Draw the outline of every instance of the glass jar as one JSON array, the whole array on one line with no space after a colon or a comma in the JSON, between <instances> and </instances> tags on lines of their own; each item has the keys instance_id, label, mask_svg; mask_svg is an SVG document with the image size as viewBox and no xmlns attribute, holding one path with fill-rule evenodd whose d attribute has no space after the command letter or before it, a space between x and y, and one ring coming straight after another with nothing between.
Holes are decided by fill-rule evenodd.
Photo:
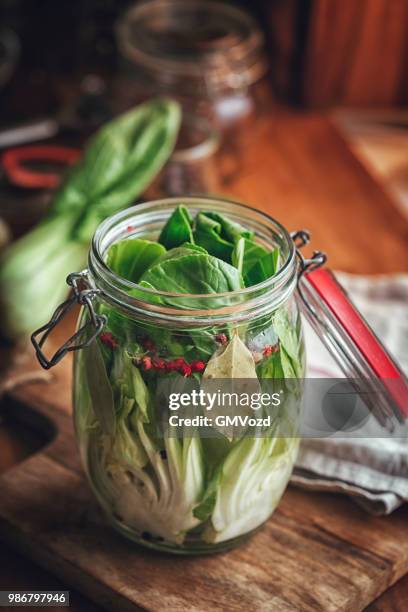
<instances>
[{"instance_id":1,"label":"glass jar","mask_svg":"<svg viewBox=\"0 0 408 612\"><path fill-rule=\"evenodd\" d=\"M181 201L194 213L211 210L253 231L255 241L266 248L279 248L277 272L259 284L235 291L194 295L157 291L148 285L131 283L113 272L106 264L107 249L116 242L129 237L156 238L179 201L175 197L129 208L102 223L94 235L86 271L69 275L67 280L75 294L57 308L50 321L31 336L40 364L47 369L59 362L68 351L74 351L74 424L84 467L92 487L111 524L129 539L154 549L181 554L209 553L230 548L247 538L267 520L274 511L287 485L297 455L305 366L302 326L297 304L378 422L395 435L395 426L406 423L408 382L328 269L323 267L327 256L316 250L308 260L298 250L308 242L308 233L303 230L291 235L272 217L240 204L220 199L186 197ZM42 349L48 335L77 301L83 306L77 331L48 359ZM214 390L221 394L194 410L193 394ZM237 390L251 398L251 403L224 405L222 399ZM312 396L313 408L325 410L326 395ZM190 256L190 275L198 275L198 256ZM320 436L321 430L313 425L310 431L303 429L302 435ZM237 417L239 427L217 418L229 416ZM209 409L214 416L210 423L202 422ZM274 400L265 411L264 396ZM246 419L249 410L258 411L255 418ZM185 418L185 423L173 423L174 418Z\"/></svg>"},{"instance_id":2,"label":"glass jar","mask_svg":"<svg viewBox=\"0 0 408 612\"><path fill-rule=\"evenodd\" d=\"M210 0L150 0L135 4L124 15L117 25L117 39L119 48L128 64L127 74L134 79L137 85L133 90L138 97L142 91L147 95L169 95L178 99L188 112L203 113L211 117L220 125L228 125L255 112L261 98L258 86L267 69L263 36L252 17L242 10L229 4ZM132 88L127 87L128 94Z\"/></svg>"},{"instance_id":3,"label":"glass jar","mask_svg":"<svg viewBox=\"0 0 408 612\"><path fill-rule=\"evenodd\" d=\"M120 278L107 267L104 259L110 245L125 238L142 236L154 239L179 201L174 198L139 205L118 214L102 223L93 239L86 279L93 297L94 316L105 317L103 335L75 355L74 376L74 412L76 433L84 466L93 489L111 524L128 538L152 548L185 554L211 552L226 549L240 542L265 522L274 511L287 485L297 453L301 389L291 390L267 425L261 429L247 427L232 435L218 427L200 428L159 429L158 424L168 422L169 409L163 388L186 391L190 382L202 386L206 366L213 355L233 341L240 344L234 353L233 364L238 376L250 378L242 363L249 357L254 363L256 382L266 392L265 384L282 393L282 378L301 379L304 375L304 351L300 318L293 295L297 280L295 248L291 237L279 223L261 212L231 201L189 197L182 200L192 213L204 210L216 211L254 231L258 242L266 247L280 247L281 267L275 276L255 286L234 292L196 296L156 292ZM84 308L80 317L79 327L89 323L90 309ZM184 366L176 372L168 366L178 360ZM157 300L161 294L165 305Z\"/></svg>"},{"instance_id":4,"label":"glass jar","mask_svg":"<svg viewBox=\"0 0 408 612\"><path fill-rule=\"evenodd\" d=\"M219 139L218 134L206 118L193 116L185 113L183 117L181 127L175 149L170 158L145 192L145 197L150 200L173 196L179 196L215 193L219 190L219 182L216 167L216 156L219 145Z\"/></svg>"},{"instance_id":5,"label":"glass jar","mask_svg":"<svg viewBox=\"0 0 408 612\"><path fill-rule=\"evenodd\" d=\"M171 180L162 181L160 197L176 195L178 183L186 185L185 195L195 195L201 193L218 194L217 186L229 182L232 176L239 172L242 155L251 141L255 141L262 126L260 119L270 112L273 96L266 76L268 68L263 35L252 16L236 6L212 0L150 0L132 5L119 21L116 30L117 41L122 57L122 69L116 82L115 93L118 111L126 109L147 98L160 95L174 98L181 104L183 111L181 132L187 134L191 127L196 131L200 118L209 121L213 130L219 134L219 146L216 154L215 173L208 174L206 157L190 161L188 150L178 141L172 163ZM197 136L192 132L188 140L194 140ZM207 141L202 139L202 152ZM191 176L193 172L195 177L192 185ZM175 173L181 178L175 180Z\"/></svg>"}]
</instances>

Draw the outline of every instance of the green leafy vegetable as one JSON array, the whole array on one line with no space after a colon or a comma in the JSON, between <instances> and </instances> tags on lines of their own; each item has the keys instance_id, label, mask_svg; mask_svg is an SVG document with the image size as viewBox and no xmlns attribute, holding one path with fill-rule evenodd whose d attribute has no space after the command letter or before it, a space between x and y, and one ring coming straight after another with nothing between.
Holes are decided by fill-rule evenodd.
<instances>
[{"instance_id":1,"label":"green leafy vegetable","mask_svg":"<svg viewBox=\"0 0 408 612\"><path fill-rule=\"evenodd\" d=\"M167 260L176 259L182 256L188 256L202 254L206 254L206 252L200 248L196 248L195 249L196 245L190 245L190 243L185 243L181 246L177 247L171 249L167 251L156 261L153 263L161 264Z\"/></svg>"},{"instance_id":2,"label":"green leafy vegetable","mask_svg":"<svg viewBox=\"0 0 408 612\"><path fill-rule=\"evenodd\" d=\"M186 242L194 243L192 228L192 220L186 207L179 205L174 211L163 228L158 241L168 249L171 249L179 246Z\"/></svg>"},{"instance_id":3,"label":"green leafy vegetable","mask_svg":"<svg viewBox=\"0 0 408 612\"><path fill-rule=\"evenodd\" d=\"M198 253L194 253L169 259L154 265L142 276L141 280L147 282L157 290L181 294L207 295L233 291L240 289L243 285L242 279L236 268L214 257ZM184 299L168 297L162 297L163 302L169 305L181 305L192 308L193 302L188 296ZM195 307L209 307L211 303L211 298L195 299Z\"/></svg>"},{"instance_id":4,"label":"green leafy vegetable","mask_svg":"<svg viewBox=\"0 0 408 612\"><path fill-rule=\"evenodd\" d=\"M212 515L217 498L217 493L222 474L222 461L215 470L204 492L203 497L193 511L194 516L202 522L204 522Z\"/></svg>"},{"instance_id":5,"label":"green leafy vegetable","mask_svg":"<svg viewBox=\"0 0 408 612\"><path fill-rule=\"evenodd\" d=\"M194 244L190 242L186 242L182 244L181 247L190 249L191 250L206 254L208 254L208 253L205 248L196 244Z\"/></svg>"},{"instance_id":6,"label":"green leafy vegetable","mask_svg":"<svg viewBox=\"0 0 408 612\"><path fill-rule=\"evenodd\" d=\"M232 262L242 273L246 286L252 286L265 280L271 277L277 272L279 260L279 252L277 248L270 252L262 246L256 243L252 240L241 236L236 243L232 255Z\"/></svg>"},{"instance_id":7,"label":"green leafy vegetable","mask_svg":"<svg viewBox=\"0 0 408 612\"><path fill-rule=\"evenodd\" d=\"M245 275L245 281L247 286L252 286L272 277L277 272L279 259L279 253L277 249L273 251L265 254L249 268Z\"/></svg>"},{"instance_id":8,"label":"green leafy vegetable","mask_svg":"<svg viewBox=\"0 0 408 612\"><path fill-rule=\"evenodd\" d=\"M257 368L257 373L260 379L283 379L285 375L282 364L280 352L275 352L270 355L266 360L261 361Z\"/></svg>"},{"instance_id":9,"label":"green leafy vegetable","mask_svg":"<svg viewBox=\"0 0 408 612\"><path fill-rule=\"evenodd\" d=\"M202 510L208 510L213 500L214 506L211 512L211 518L203 534L204 541L212 543L225 541L251 531L264 522L270 515L271 509L275 508L288 482L296 455L298 444L297 438L284 439L283 451L279 444L281 439L272 430L269 437L244 437L233 447L215 477L216 482L210 482L210 495L205 495L206 505Z\"/></svg>"},{"instance_id":10,"label":"green leafy vegetable","mask_svg":"<svg viewBox=\"0 0 408 612\"><path fill-rule=\"evenodd\" d=\"M225 216L218 213L210 212L206 212L205 215L209 218L215 221L220 225L221 229L221 235L227 240L234 244L242 237L249 239L253 239L253 231L248 230L238 223L230 219Z\"/></svg>"},{"instance_id":11,"label":"green leafy vegetable","mask_svg":"<svg viewBox=\"0 0 408 612\"><path fill-rule=\"evenodd\" d=\"M253 239L253 232L247 230L237 223L220 214L211 212L206 212L197 214L195 222L194 236L196 243L205 248L211 254L225 261L234 265L242 272L242 270L233 260L234 247L242 238Z\"/></svg>"},{"instance_id":12,"label":"green leafy vegetable","mask_svg":"<svg viewBox=\"0 0 408 612\"><path fill-rule=\"evenodd\" d=\"M177 103L169 100L153 100L134 109L106 124L89 142L82 158L70 171L57 193L45 219L24 237L18 240L2 253L0 261L0 299L2 332L12 338L29 333L49 320L57 305L69 291L64 280L69 273L82 268L85 264L90 240L99 223L109 215L126 207L145 189L171 154L177 136L180 120L180 109Z\"/></svg>"},{"instance_id":13,"label":"green leafy vegetable","mask_svg":"<svg viewBox=\"0 0 408 612\"><path fill-rule=\"evenodd\" d=\"M127 239L114 244L110 247L107 258L107 262L110 268L120 276L136 283L140 278L144 272L166 252L165 248L159 243L141 239Z\"/></svg>"},{"instance_id":14,"label":"green leafy vegetable","mask_svg":"<svg viewBox=\"0 0 408 612\"><path fill-rule=\"evenodd\" d=\"M304 361L300 322L289 303L236 325L208 323L190 317L186 325L181 318L174 326L142 317L133 321L119 310L101 303L98 310L107 316L106 345L98 341L99 351L87 353L84 400L76 393L82 415L77 421L86 450L86 460L91 480L105 508L138 537L153 543L183 547L227 542L256 528L268 518L278 503L289 478L298 448L297 429ZM266 249L251 232L227 217L211 212L200 212L193 220L186 208L180 204L169 218L157 243L141 238L124 240L113 245L107 253L107 263L117 274L138 283L130 293L136 299L167 307L206 310L239 303L237 294L220 299L219 293L235 292L273 277L279 268L279 249ZM213 419L202 438L199 427L185 425L178 429L169 423L169 397L173 393L179 396L193 388L208 397L221 390L232 398L227 406L219 399L201 404L202 411ZM217 423L217 416L248 418L264 414L264 406L258 406L259 413L236 398L242 393L260 395L266 393L283 393L283 400L266 426ZM159 426L164 422L169 426L162 431ZM188 411L193 407L187 397ZM154 292L147 296L146 288Z\"/></svg>"},{"instance_id":15,"label":"green leafy vegetable","mask_svg":"<svg viewBox=\"0 0 408 612\"><path fill-rule=\"evenodd\" d=\"M57 194L50 214L66 214L68 210L77 213L77 222L74 232L74 239L89 243L96 228L102 220L117 211L129 205L149 184L167 160L174 146L180 122L180 109L177 103L171 100L159 99L144 104L118 117L100 129L87 145L82 160L75 166Z\"/></svg>"},{"instance_id":16,"label":"green leafy vegetable","mask_svg":"<svg viewBox=\"0 0 408 612\"><path fill-rule=\"evenodd\" d=\"M115 435L116 424L113 394L111 385L107 375L104 361L98 343L94 342L88 347L84 349L85 368L90 395L92 398L92 406L94 413L101 428L104 433L110 435Z\"/></svg>"},{"instance_id":17,"label":"green leafy vegetable","mask_svg":"<svg viewBox=\"0 0 408 612\"><path fill-rule=\"evenodd\" d=\"M244 260L245 252L245 238L241 237L237 241L231 254L231 260L232 264L238 269L241 274L243 273Z\"/></svg>"},{"instance_id":18,"label":"green leafy vegetable","mask_svg":"<svg viewBox=\"0 0 408 612\"><path fill-rule=\"evenodd\" d=\"M233 249L233 244L222 236L222 227L220 223L212 218L206 213L199 213L196 218L195 222L194 239L197 244L205 249L210 254L221 259L226 262L230 262Z\"/></svg>"},{"instance_id":19,"label":"green leafy vegetable","mask_svg":"<svg viewBox=\"0 0 408 612\"><path fill-rule=\"evenodd\" d=\"M285 309L279 309L274 313L273 320L273 324L281 346L281 361L285 377L290 378L296 377L301 378L304 374L304 370L302 348L302 338L297 331L296 328L290 320Z\"/></svg>"}]
</instances>

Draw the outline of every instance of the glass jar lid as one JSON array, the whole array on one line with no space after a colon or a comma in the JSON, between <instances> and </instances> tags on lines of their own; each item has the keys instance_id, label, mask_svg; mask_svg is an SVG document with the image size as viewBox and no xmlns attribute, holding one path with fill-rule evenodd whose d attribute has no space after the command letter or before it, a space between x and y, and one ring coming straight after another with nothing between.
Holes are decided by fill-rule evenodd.
<instances>
[{"instance_id":1,"label":"glass jar lid","mask_svg":"<svg viewBox=\"0 0 408 612\"><path fill-rule=\"evenodd\" d=\"M347 378L351 381L359 394L379 422L391 430L396 419L402 424L408 417L408 380L355 306L330 270L321 266L324 262L319 252L310 260L305 260L298 250L300 265L298 285L298 302L303 313L322 342Z\"/></svg>"}]
</instances>

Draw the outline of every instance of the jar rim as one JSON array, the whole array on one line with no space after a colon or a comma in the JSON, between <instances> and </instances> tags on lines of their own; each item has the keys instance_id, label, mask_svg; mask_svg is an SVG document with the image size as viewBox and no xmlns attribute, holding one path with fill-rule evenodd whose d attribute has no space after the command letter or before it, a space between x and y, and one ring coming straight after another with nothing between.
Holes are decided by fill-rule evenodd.
<instances>
[{"instance_id":1,"label":"jar rim","mask_svg":"<svg viewBox=\"0 0 408 612\"><path fill-rule=\"evenodd\" d=\"M137 205L113 215L100 224L93 237L89 258L89 270L96 286L110 302L133 312L139 312L160 314L164 317L220 317L239 312L243 315L268 309L277 300L281 303L291 295L296 285L296 249L291 236L281 224L267 214L244 204L229 199L204 196L190 196L183 198L175 197L152 201ZM207 209L213 207L228 214L232 210L241 217L251 218L263 223L266 228L278 230L287 250L287 254L278 271L275 275L255 285L237 290L214 294L190 294L159 291L145 287L121 277L110 269L104 258L107 248L119 239L123 238L129 228L126 224L139 218L140 224L131 228L142 233L143 223L152 214L161 215L161 220L168 217L170 212L180 203L193 207ZM159 305L150 300L153 296L184 302L187 298L192 307ZM220 301L220 307L205 308L206 299ZM135 298L128 293L137 288L138 295L147 297ZM201 308L193 307L195 301Z\"/></svg>"},{"instance_id":2,"label":"jar rim","mask_svg":"<svg viewBox=\"0 0 408 612\"><path fill-rule=\"evenodd\" d=\"M212 87L221 87L224 80L230 86L248 86L260 79L267 70L267 63L262 52L264 40L263 35L252 16L240 8L217 0L181 0L144 0L126 11L116 24L116 33L119 46L124 56L149 70L160 72L164 74L182 77L188 76L211 81ZM165 54L159 45L160 38L155 31L153 36L134 36L133 29L140 23L140 32L143 32L143 21L155 16L155 11L163 19L173 11L188 11L201 10L216 16L219 24L224 20L231 28L235 25L237 32L230 31L234 35L228 44L221 47L217 43L204 45L200 53L192 54L184 53L170 55L167 47ZM158 46L152 47L152 42ZM206 76L203 71L207 71Z\"/></svg>"}]
</instances>

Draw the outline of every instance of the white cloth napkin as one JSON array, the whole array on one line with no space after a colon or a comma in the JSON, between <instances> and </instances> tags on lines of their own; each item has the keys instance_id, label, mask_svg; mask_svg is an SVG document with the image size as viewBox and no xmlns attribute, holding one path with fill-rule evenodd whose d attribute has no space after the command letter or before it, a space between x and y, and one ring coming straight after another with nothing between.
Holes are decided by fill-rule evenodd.
<instances>
[{"instance_id":1,"label":"white cloth napkin","mask_svg":"<svg viewBox=\"0 0 408 612\"><path fill-rule=\"evenodd\" d=\"M375 437L377 424L372 421L367 424L367 437L345 438L303 438L292 479L292 483L305 489L336 492L347 494L372 514L388 514L408 500L408 443L406 437ZM343 273L335 273L338 279L383 343L395 358L404 372L408 373L408 275L400 275L373 277L354 276ZM342 377L341 372L309 325L305 322L305 335L309 377Z\"/></svg>"}]
</instances>

